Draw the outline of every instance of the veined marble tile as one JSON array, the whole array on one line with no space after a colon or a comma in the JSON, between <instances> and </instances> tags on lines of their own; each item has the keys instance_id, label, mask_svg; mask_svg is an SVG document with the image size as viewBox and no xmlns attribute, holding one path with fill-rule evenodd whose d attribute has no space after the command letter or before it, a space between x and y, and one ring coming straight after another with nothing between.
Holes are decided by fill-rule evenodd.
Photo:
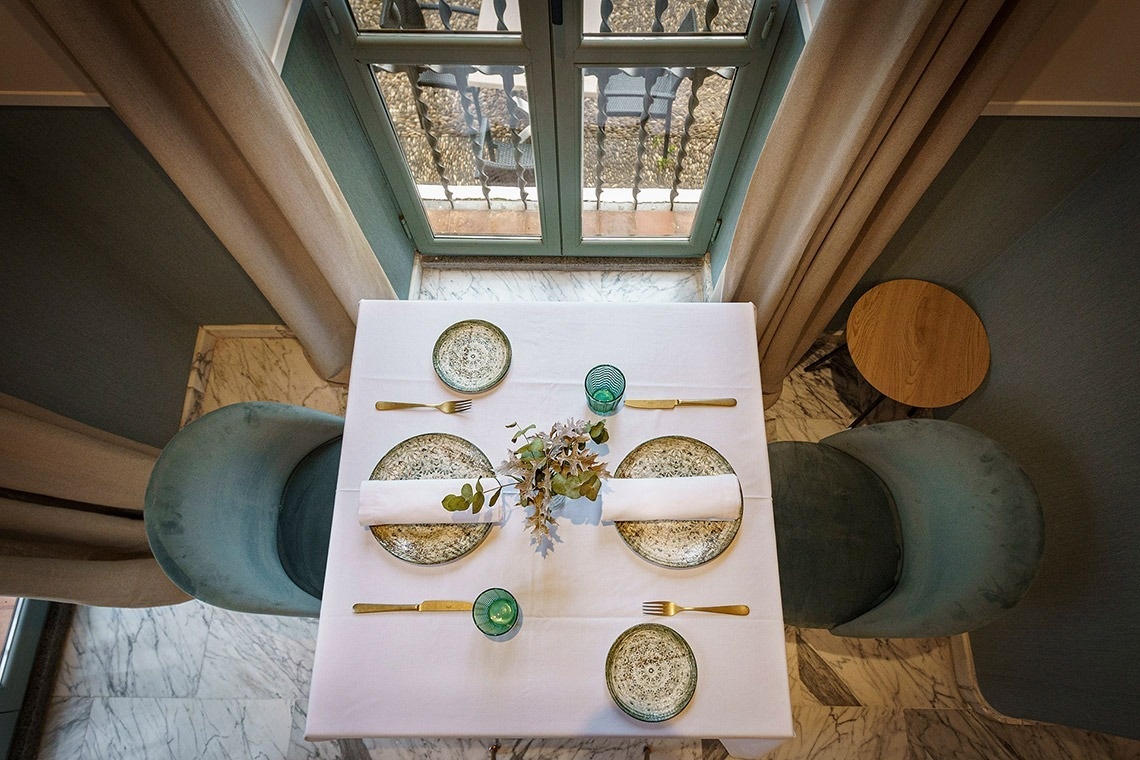
<instances>
[{"instance_id":1,"label":"veined marble tile","mask_svg":"<svg viewBox=\"0 0 1140 760\"><path fill-rule=\"evenodd\" d=\"M127 609L79 606L66 645L55 687L56 696L157 697L192 697L196 691L203 661L212 608L197 601L191 601L180 605L138 609Z\"/></svg>"},{"instance_id":2,"label":"veined marble tile","mask_svg":"<svg viewBox=\"0 0 1140 760\"><path fill-rule=\"evenodd\" d=\"M503 748L498 752L502 760L571 760L641 760L645 757L644 748L648 745L650 749L649 760L700 760L702 753L702 744L700 740L650 739L631 739L627 740L609 739L544 740L527 739L502 742Z\"/></svg>"},{"instance_id":3,"label":"veined marble tile","mask_svg":"<svg viewBox=\"0 0 1140 760\"><path fill-rule=\"evenodd\" d=\"M361 739L347 739L317 742L309 742L304 739L305 727L307 716L307 699L298 699L292 705L292 725L287 756L287 760L368 760L369 752Z\"/></svg>"},{"instance_id":4,"label":"veined marble tile","mask_svg":"<svg viewBox=\"0 0 1140 760\"><path fill-rule=\"evenodd\" d=\"M969 711L907 710L905 714L906 727L913 756L925 760L946 760L969 757L1003 760L1059 760L1071 758L1086 760L1120 760L1140 758L1140 742L1064 726L1048 724L1010 724L989 720Z\"/></svg>"},{"instance_id":5,"label":"veined marble tile","mask_svg":"<svg viewBox=\"0 0 1140 760\"><path fill-rule=\"evenodd\" d=\"M793 705L804 703L803 686L800 678L799 655L797 643L797 631L795 627L785 625L785 652L786 656L790 698ZM708 759L706 748L706 760Z\"/></svg>"},{"instance_id":6,"label":"veined marble tile","mask_svg":"<svg viewBox=\"0 0 1140 760\"><path fill-rule=\"evenodd\" d=\"M793 705L793 720L795 736L764 757L764 760L892 760L907 757L907 735L901 711L879 708L855 707L818 707Z\"/></svg>"},{"instance_id":7,"label":"veined marble tile","mask_svg":"<svg viewBox=\"0 0 1140 760\"><path fill-rule=\"evenodd\" d=\"M199 700L177 699L106 698L94 700L87 737L79 754L79 758L164 760L254 758L258 760L284 760L288 749L291 723L291 703L287 700Z\"/></svg>"},{"instance_id":8,"label":"veined marble tile","mask_svg":"<svg viewBox=\"0 0 1140 760\"><path fill-rule=\"evenodd\" d=\"M806 644L797 630L793 638L797 656L796 660L799 691L799 697L803 704L819 704L825 706L844 707L842 706L859 707L865 706L852 689L822 655Z\"/></svg>"},{"instance_id":9,"label":"veined marble tile","mask_svg":"<svg viewBox=\"0 0 1140 760\"><path fill-rule=\"evenodd\" d=\"M424 267L421 277L419 299L423 300L516 302L524 301L637 302L687 302L704 300L702 289L703 275L698 267L663 270L620 269L616 270L460 269Z\"/></svg>"},{"instance_id":10,"label":"veined marble tile","mask_svg":"<svg viewBox=\"0 0 1140 760\"><path fill-rule=\"evenodd\" d=\"M543 739L499 739L498 760L642 760L646 743L651 748L650 760L702 760L702 742L698 740L654 739L607 739L584 738L567 740ZM489 760L489 741L480 739L457 739L387 740L365 739L364 743L372 760Z\"/></svg>"},{"instance_id":11,"label":"veined marble tile","mask_svg":"<svg viewBox=\"0 0 1140 760\"><path fill-rule=\"evenodd\" d=\"M46 714L37 757L43 760L70 760L79 756L88 728L90 715L94 698L86 697L57 697L52 699Z\"/></svg>"},{"instance_id":12,"label":"veined marble tile","mask_svg":"<svg viewBox=\"0 0 1140 760\"><path fill-rule=\"evenodd\" d=\"M183 425L190 421L198 418L202 413L202 406L212 364L212 360L215 338L204 328L200 327L198 334L184 401L184 406L181 419Z\"/></svg>"},{"instance_id":13,"label":"veined marble tile","mask_svg":"<svg viewBox=\"0 0 1140 760\"><path fill-rule=\"evenodd\" d=\"M803 686L804 704L828 705L832 699L849 705L852 697L862 706L900 708L962 708L966 706L958 693L948 639L864 639L837 637L824 630L797 629L800 677Z\"/></svg>"},{"instance_id":14,"label":"veined marble tile","mask_svg":"<svg viewBox=\"0 0 1140 760\"><path fill-rule=\"evenodd\" d=\"M806 366L831 349L830 345L819 340L785 379L781 388L781 397L768 411L768 415L779 418L798 418L842 420L845 426L855 415L839 395L831 381L833 374L829 367L846 354L841 353L821 369L810 372L805 371Z\"/></svg>"},{"instance_id":15,"label":"veined marble tile","mask_svg":"<svg viewBox=\"0 0 1140 760\"><path fill-rule=\"evenodd\" d=\"M224 337L217 339L214 345L209 370L209 378L198 409L200 414L240 401L275 401L303 406L344 416L347 397L347 386L327 382L318 376L310 365L299 343L293 338L261 338Z\"/></svg>"},{"instance_id":16,"label":"veined marble tile","mask_svg":"<svg viewBox=\"0 0 1140 760\"><path fill-rule=\"evenodd\" d=\"M196 697L201 698L300 698L308 695L318 622L312 619L249 614L217 609L212 616Z\"/></svg>"}]
</instances>

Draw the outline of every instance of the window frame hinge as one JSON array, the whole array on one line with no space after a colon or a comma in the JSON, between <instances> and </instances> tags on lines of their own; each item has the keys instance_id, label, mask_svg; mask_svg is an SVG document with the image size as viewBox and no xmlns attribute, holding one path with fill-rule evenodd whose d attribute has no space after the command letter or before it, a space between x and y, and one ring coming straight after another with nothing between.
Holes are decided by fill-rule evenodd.
<instances>
[{"instance_id":1,"label":"window frame hinge","mask_svg":"<svg viewBox=\"0 0 1140 760\"><path fill-rule=\"evenodd\" d=\"M398 220L400 225L406 237L410 240L414 242L414 239L406 220L405 216L402 214L398 214Z\"/></svg>"},{"instance_id":2,"label":"window frame hinge","mask_svg":"<svg viewBox=\"0 0 1140 760\"><path fill-rule=\"evenodd\" d=\"M340 36L340 30L334 14L327 2L322 3L325 19L330 29L335 36Z\"/></svg>"},{"instance_id":3,"label":"window frame hinge","mask_svg":"<svg viewBox=\"0 0 1140 760\"><path fill-rule=\"evenodd\" d=\"M721 230L722 224L722 219L718 218L715 222L713 228L709 242L710 245L716 241L718 237Z\"/></svg>"}]
</instances>

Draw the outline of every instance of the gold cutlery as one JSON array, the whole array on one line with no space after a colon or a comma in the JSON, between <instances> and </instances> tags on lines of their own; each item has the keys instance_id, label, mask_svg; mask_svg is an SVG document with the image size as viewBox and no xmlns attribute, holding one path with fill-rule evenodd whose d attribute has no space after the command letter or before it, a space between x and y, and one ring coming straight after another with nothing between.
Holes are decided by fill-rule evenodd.
<instances>
[{"instance_id":1,"label":"gold cutlery","mask_svg":"<svg viewBox=\"0 0 1140 760\"><path fill-rule=\"evenodd\" d=\"M652 601L642 603L642 614L667 616L671 616L683 611L695 611L736 615L748 615L750 611L747 605L708 606L704 607L685 607L677 605L671 601Z\"/></svg>"},{"instance_id":2,"label":"gold cutlery","mask_svg":"<svg viewBox=\"0 0 1140 760\"><path fill-rule=\"evenodd\" d=\"M734 407L737 403L736 398L717 398L715 399L661 399L641 400L631 399L624 402L626 407L653 409L671 409L678 406L715 406Z\"/></svg>"},{"instance_id":3,"label":"gold cutlery","mask_svg":"<svg viewBox=\"0 0 1140 760\"><path fill-rule=\"evenodd\" d=\"M434 611L438 612L451 611L471 611L474 603L467 601L443 600L427 600L418 604L379 604L359 603L353 604L353 612L358 613L390 612L399 611Z\"/></svg>"},{"instance_id":4,"label":"gold cutlery","mask_svg":"<svg viewBox=\"0 0 1140 760\"><path fill-rule=\"evenodd\" d=\"M394 402L378 401L375 405L376 409L380 411L414 408L420 407L433 408L448 414L468 411L471 407L472 401L468 399L453 401L448 401L437 404L427 404L404 402Z\"/></svg>"}]
</instances>

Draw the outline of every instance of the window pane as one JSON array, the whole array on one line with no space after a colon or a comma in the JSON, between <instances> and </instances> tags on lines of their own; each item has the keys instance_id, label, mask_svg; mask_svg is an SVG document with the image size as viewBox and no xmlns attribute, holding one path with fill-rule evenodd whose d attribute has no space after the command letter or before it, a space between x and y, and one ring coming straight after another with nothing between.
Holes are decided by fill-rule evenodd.
<instances>
[{"instance_id":1,"label":"window pane","mask_svg":"<svg viewBox=\"0 0 1140 760\"><path fill-rule=\"evenodd\" d=\"M526 78L521 66L417 65L373 65L374 75L433 232L439 236L539 237L540 233L534 152L532 144Z\"/></svg>"},{"instance_id":2,"label":"window pane","mask_svg":"<svg viewBox=\"0 0 1140 760\"><path fill-rule=\"evenodd\" d=\"M735 69L641 67L637 68L587 68L583 75L583 238L626 237L688 237L718 139Z\"/></svg>"},{"instance_id":3,"label":"window pane","mask_svg":"<svg viewBox=\"0 0 1140 760\"><path fill-rule=\"evenodd\" d=\"M470 0L458 3L452 2L419 3L414 0L349 0L349 5L358 30L364 32L381 31L419 31L453 33L487 32L518 33L520 29L517 0Z\"/></svg>"},{"instance_id":4,"label":"window pane","mask_svg":"<svg viewBox=\"0 0 1140 760\"><path fill-rule=\"evenodd\" d=\"M648 34L679 35L709 32L719 34L746 34L754 3L747 0L685 0L663 3L656 0L583 0L583 30L586 35L609 34L643 35Z\"/></svg>"}]
</instances>

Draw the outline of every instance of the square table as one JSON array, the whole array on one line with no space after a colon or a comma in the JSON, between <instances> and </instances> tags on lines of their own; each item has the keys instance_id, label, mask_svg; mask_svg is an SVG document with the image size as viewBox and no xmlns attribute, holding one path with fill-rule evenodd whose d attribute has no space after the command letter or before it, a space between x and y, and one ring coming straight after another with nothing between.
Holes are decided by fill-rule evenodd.
<instances>
[{"instance_id":1,"label":"square table","mask_svg":"<svg viewBox=\"0 0 1140 760\"><path fill-rule=\"evenodd\" d=\"M751 304L495 303L364 301L360 307L325 585L308 710L308 740L350 737L569 737L720 738L737 757L756 757L793 735L754 318ZM606 420L610 435L604 458L612 472L631 449L658 436L683 435L708 443L727 459L739 477L745 501L741 530L723 554L701 567L678 569L653 565L630 550L611 523L598 521L599 505L580 499L558 523L558 543L544 557L534 550L517 509L475 551L448 564L416 566L389 554L356 519L360 484L393 446L415 435L434 432L455 434L477 445L495 465L507 457L513 422L545 428L568 417L594 419L585 402L583 379L589 367L612 363L627 375L627 398L737 398L738 406L649 410L625 408ZM644 622L662 622L681 634L695 653L699 676L694 697L682 713L662 723L644 723L627 716L609 697L604 674L607 651L622 631ZM431 409L376 412L377 400L436 402L459 396L437 379L432 362L433 343L448 326L467 319L484 319L502 328L512 345L511 365L501 384L475 397L470 412L447 415ZM481 635L467 613L352 613L353 602L418 602L425 599L471 599L494 585L510 590L520 602L520 622L510 634L497 640ZM749 617L686 612L671 618L643 616L639 604L649 599L670 599L685 605L749 604Z\"/></svg>"}]
</instances>

